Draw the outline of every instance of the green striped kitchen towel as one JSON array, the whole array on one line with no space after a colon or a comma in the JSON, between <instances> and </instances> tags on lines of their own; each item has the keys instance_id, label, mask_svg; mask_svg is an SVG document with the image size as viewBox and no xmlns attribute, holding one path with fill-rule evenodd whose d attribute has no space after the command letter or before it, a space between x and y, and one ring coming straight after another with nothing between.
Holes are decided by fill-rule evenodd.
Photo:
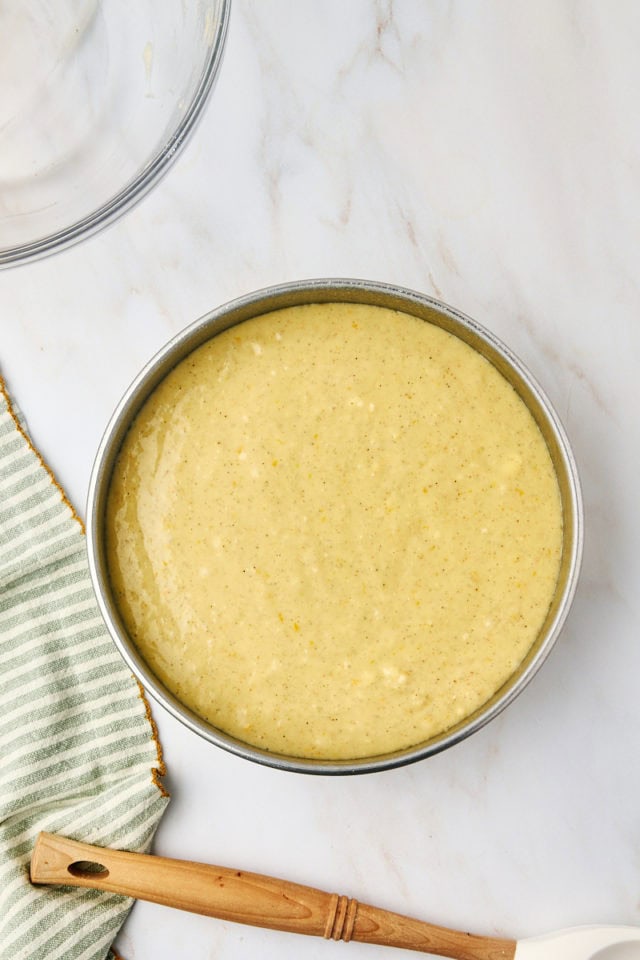
<instances>
[{"instance_id":1,"label":"green striped kitchen towel","mask_svg":"<svg viewBox=\"0 0 640 960\"><path fill-rule=\"evenodd\" d=\"M36 836L40 829L101 845L140 851L147 849L168 799L160 781L164 768L155 730L144 696L109 638L95 603L88 572L82 524L31 442L0 380L0 960L101 960L113 956L112 943L132 904L128 899L96 891L34 886L29 881L29 863Z\"/></svg>"}]
</instances>

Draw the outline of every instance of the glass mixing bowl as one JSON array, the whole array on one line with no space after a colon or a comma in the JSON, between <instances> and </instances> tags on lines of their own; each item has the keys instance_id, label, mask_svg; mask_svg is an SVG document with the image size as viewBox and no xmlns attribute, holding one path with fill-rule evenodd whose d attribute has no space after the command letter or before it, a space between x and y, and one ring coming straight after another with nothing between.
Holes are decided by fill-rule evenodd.
<instances>
[{"instance_id":1,"label":"glass mixing bowl","mask_svg":"<svg viewBox=\"0 0 640 960\"><path fill-rule=\"evenodd\" d=\"M203 111L220 64L228 24L230 0L134 0L12 0L0 4L0 34L4 39L0 68L0 266L15 264L52 253L101 229L125 212L157 182L181 149Z\"/></svg>"}]
</instances>

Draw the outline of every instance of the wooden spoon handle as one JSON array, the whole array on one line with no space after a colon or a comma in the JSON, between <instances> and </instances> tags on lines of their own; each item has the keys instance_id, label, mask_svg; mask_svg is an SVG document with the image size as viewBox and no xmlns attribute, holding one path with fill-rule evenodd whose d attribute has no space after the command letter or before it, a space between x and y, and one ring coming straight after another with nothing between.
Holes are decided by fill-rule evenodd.
<instances>
[{"instance_id":1,"label":"wooden spoon handle","mask_svg":"<svg viewBox=\"0 0 640 960\"><path fill-rule=\"evenodd\" d=\"M88 887L120 894L234 922L346 941L354 940L404 948L461 960L514 960L516 941L483 937L436 926L306 886L234 869L98 847L47 833L39 833L31 861L31 879L33 883Z\"/></svg>"}]
</instances>

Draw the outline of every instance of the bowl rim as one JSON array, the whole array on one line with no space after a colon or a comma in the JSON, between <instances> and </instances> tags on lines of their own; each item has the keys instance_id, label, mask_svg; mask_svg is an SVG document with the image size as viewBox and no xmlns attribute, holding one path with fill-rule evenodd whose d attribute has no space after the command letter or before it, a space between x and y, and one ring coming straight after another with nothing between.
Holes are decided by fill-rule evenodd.
<instances>
[{"instance_id":1,"label":"bowl rim","mask_svg":"<svg viewBox=\"0 0 640 960\"><path fill-rule=\"evenodd\" d=\"M530 371L499 338L467 315L433 297L399 286L382 282L341 278L317 278L267 286L226 302L201 316L173 337L146 363L120 399L102 436L91 472L87 501L87 543L89 571L102 618L122 657L147 692L173 716L204 739L236 755L264 765L291 772L337 775L377 772L409 764L441 752L471 735L497 716L521 693L548 657L565 622L576 591L582 559L584 535L584 509L577 465L563 426L552 404ZM563 496L563 517L571 532L569 543L563 533L564 588L557 594L555 609L548 614L548 622L522 663L499 690L476 711L431 740L387 754L353 760L317 760L280 755L249 745L215 728L180 702L154 675L129 638L110 594L103 538L104 509L113 465L126 431L148 396L169 371L193 350L228 327L287 305L334 301L362 302L387 306L397 304L393 309L412 308L434 313L445 319L451 332L466 333L476 342L484 344L522 383L532 398L550 433L568 481Z\"/></svg>"},{"instance_id":2,"label":"bowl rim","mask_svg":"<svg viewBox=\"0 0 640 960\"><path fill-rule=\"evenodd\" d=\"M219 11L214 40L194 94L178 126L146 163L142 171L93 211L69 225L37 239L9 247L0 247L0 268L17 266L52 255L96 234L114 222L134 207L163 178L175 161L192 135L203 114L219 72L226 44L232 0L216 0Z\"/></svg>"}]
</instances>

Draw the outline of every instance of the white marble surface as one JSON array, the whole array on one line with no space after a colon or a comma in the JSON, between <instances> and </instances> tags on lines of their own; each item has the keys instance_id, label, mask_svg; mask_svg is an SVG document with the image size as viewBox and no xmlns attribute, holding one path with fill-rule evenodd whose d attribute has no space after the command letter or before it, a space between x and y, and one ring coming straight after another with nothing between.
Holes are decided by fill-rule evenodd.
<instances>
[{"instance_id":1,"label":"white marble surface","mask_svg":"<svg viewBox=\"0 0 640 960\"><path fill-rule=\"evenodd\" d=\"M640 612L639 425L640 291L637 271L640 235L640 6L633 0L578 2L374 0L235 0L225 62L211 102L195 137L165 180L139 206L106 232L51 259L0 273L0 365L42 451L82 514L94 451L113 406L136 371L169 336L212 307L258 286L315 276L349 276L391 281L434 295L468 313L505 340L541 381L566 425L581 469L586 509L586 546L582 578L573 610L556 650L523 695L483 731L442 755L403 769L357 778L312 778L250 765L201 741L155 706L173 800L157 835L155 851L284 876L448 925L520 937L580 922L640 923ZM222 960L397 956L402 953L359 944L339 945L243 927L138 903L117 941L125 960Z\"/></svg>"}]
</instances>

